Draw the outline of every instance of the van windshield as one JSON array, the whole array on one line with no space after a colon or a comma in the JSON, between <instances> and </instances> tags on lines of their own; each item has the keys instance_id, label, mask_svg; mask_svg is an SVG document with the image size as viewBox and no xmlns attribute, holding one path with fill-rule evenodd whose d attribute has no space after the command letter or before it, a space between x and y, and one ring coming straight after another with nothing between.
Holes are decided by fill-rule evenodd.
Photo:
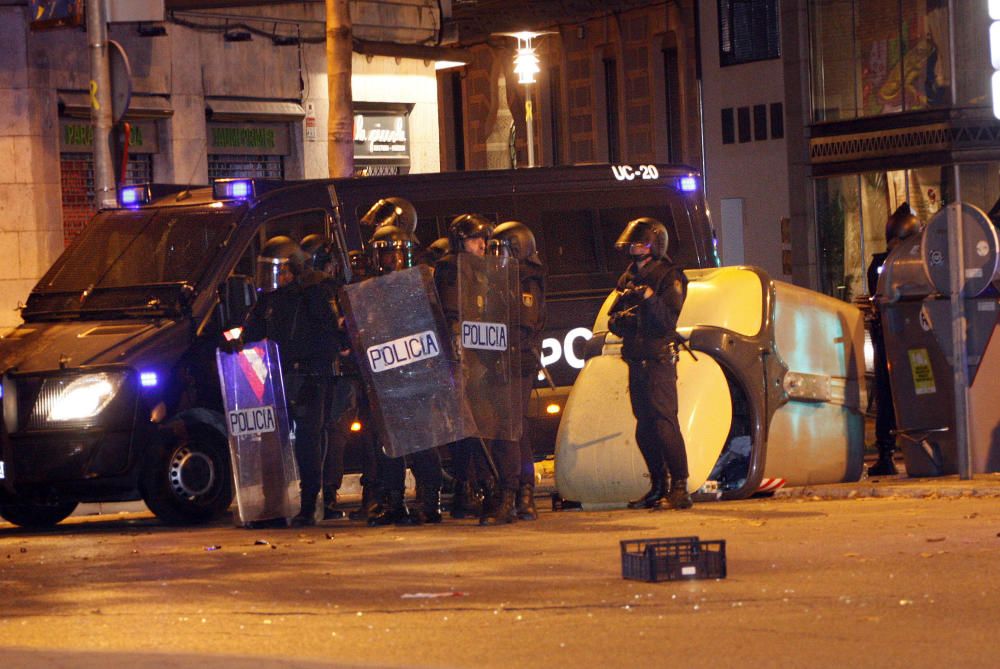
<instances>
[{"instance_id":1,"label":"van windshield","mask_svg":"<svg viewBox=\"0 0 1000 669\"><path fill-rule=\"evenodd\" d=\"M47 312L128 309L139 307L176 305L179 286L195 286L235 227L237 212L231 209L202 207L172 207L163 209L126 211L120 210L102 212L89 222L77 240L57 261L36 286L29 301L29 310Z\"/></svg>"}]
</instances>

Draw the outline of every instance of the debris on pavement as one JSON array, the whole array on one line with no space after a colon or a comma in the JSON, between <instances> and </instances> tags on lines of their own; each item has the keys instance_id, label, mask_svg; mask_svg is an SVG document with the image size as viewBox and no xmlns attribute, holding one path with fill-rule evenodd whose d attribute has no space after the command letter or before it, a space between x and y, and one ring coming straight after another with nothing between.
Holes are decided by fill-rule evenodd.
<instances>
[{"instance_id":1,"label":"debris on pavement","mask_svg":"<svg viewBox=\"0 0 1000 669\"><path fill-rule=\"evenodd\" d=\"M445 592L427 592L405 593L400 597L403 599L428 599L454 597L461 597L468 596L468 593L457 591L447 591Z\"/></svg>"}]
</instances>

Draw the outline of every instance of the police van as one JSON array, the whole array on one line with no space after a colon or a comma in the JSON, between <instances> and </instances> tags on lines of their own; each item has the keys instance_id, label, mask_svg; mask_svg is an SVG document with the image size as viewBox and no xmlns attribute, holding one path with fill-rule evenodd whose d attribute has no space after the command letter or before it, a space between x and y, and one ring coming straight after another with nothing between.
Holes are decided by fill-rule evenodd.
<instances>
[{"instance_id":1,"label":"police van","mask_svg":"<svg viewBox=\"0 0 1000 669\"><path fill-rule=\"evenodd\" d=\"M533 437L539 450L552 449L561 403L582 364L594 317L625 264L612 245L628 219L651 215L668 225L671 255L687 268L718 265L699 175L688 167L653 165L581 166L293 182L230 179L217 181L210 187L147 185L121 189L119 208L100 211L33 288L21 313L24 323L0 340L2 419L0 426L0 517L27 528L55 525L82 503L142 499L163 522L202 523L224 511L232 501L232 480L215 355L223 331L241 321L255 300L254 267L259 246L277 234L300 240L313 232L331 237L342 272L350 274L349 250L361 249L370 234L358 220L380 198L397 195L413 202L419 215L417 233L425 245L446 234L449 221L458 214L476 212L500 222L519 219L533 230L548 271L548 317L542 361L550 372L551 383L539 382L539 399L532 402Z\"/></svg>"}]
</instances>

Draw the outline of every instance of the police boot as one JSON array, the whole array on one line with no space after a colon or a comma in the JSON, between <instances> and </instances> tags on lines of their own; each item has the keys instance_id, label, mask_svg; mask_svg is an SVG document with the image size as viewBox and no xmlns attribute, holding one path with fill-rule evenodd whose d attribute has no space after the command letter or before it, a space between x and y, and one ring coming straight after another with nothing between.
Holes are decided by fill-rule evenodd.
<instances>
[{"instance_id":1,"label":"police boot","mask_svg":"<svg viewBox=\"0 0 1000 669\"><path fill-rule=\"evenodd\" d=\"M362 486L362 497L359 509L349 512L348 516L351 521L366 521L376 510L379 506L380 490L374 485L371 484Z\"/></svg>"},{"instance_id":2,"label":"police boot","mask_svg":"<svg viewBox=\"0 0 1000 669\"><path fill-rule=\"evenodd\" d=\"M380 507L371 515L369 515L367 522L369 526L382 526L394 524L411 524L410 515L405 503L403 490L392 490L387 493L384 501Z\"/></svg>"},{"instance_id":3,"label":"police boot","mask_svg":"<svg viewBox=\"0 0 1000 669\"><path fill-rule=\"evenodd\" d=\"M429 523L434 524L442 522L442 515L440 507L441 489L435 487L418 485L416 491L417 508L411 511L410 515L413 519L415 524Z\"/></svg>"},{"instance_id":4,"label":"police boot","mask_svg":"<svg viewBox=\"0 0 1000 669\"><path fill-rule=\"evenodd\" d=\"M665 474L658 476L651 476L651 489L642 497L635 500L629 501L627 505L629 509L653 508L657 501L665 497L666 491L666 485Z\"/></svg>"},{"instance_id":5,"label":"police boot","mask_svg":"<svg viewBox=\"0 0 1000 669\"><path fill-rule=\"evenodd\" d=\"M476 508L476 499L477 495L474 486L469 482L464 482L456 481L455 488L452 498L450 513L451 517L455 519L461 519L473 516L478 515Z\"/></svg>"},{"instance_id":6,"label":"police boot","mask_svg":"<svg viewBox=\"0 0 1000 669\"><path fill-rule=\"evenodd\" d=\"M312 526L316 524L316 510L317 500L315 495L303 496L299 513L294 516L290 521L289 526L294 527Z\"/></svg>"},{"instance_id":7,"label":"police boot","mask_svg":"<svg viewBox=\"0 0 1000 669\"><path fill-rule=\"evenodd\" d=\"M323 494L323 505L324 503L323 516L323 520L337 520L342 519L345 515L343 511L337 508L337 491L330 487L324 487Z\"/></svg>"},{"instance_id":8,"label":"police boot","mask_svg":"<svg viewBox=\"0 0 1000 669\"><path fill-rule=\"evenodd\" d=\"M892 456L893 452L893 448L880 448L877 462L868 468L868 477L881 476L892 476L898 473Z\"/></svg>"},{"instance_id":9,"label":"police boot","mask_svg":"<svg viewBox=\"0 0 1000 669\"><path fill-rule=\"evenodd\" d=\"M512 488L503 488L494 494L495 503L488 506L491 508L480 517L480 525L495 525L508 524L516 522L518 518L517 509L517 503L518 491Z\"/></svg>"},{"instance_id":10,"label":"police boot","mask_svg":"<svg viewBox=\"0 0 1000 669\"><path fill-rule=\"evenodd\" d=\"M693 505L693 501L687 490L687 479L679 479L677 480L672 480L669 493L657 500L653 508L656 510L679 509L677 510L690 509Z\"/></svg>"},{"instance_id":11,"label":"police boot","mask_svg":"<svg viewBox=\"0 0 1000 669\"><path fill-rule=\"evenodd\" d=\"M537 520L537 512L534 500L534 485L530 484L522 484L519 488L517 498L516 510L518 519L523 520Z\"/></svg>"}]
</instances>

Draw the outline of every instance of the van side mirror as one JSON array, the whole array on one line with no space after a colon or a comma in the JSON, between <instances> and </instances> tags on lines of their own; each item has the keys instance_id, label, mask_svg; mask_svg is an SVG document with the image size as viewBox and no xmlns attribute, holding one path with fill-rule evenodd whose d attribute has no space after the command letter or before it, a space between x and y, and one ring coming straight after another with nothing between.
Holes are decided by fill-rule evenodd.
<instances>
[{"instance_id":1,"label":"van side mirror","mask_svg":"<svg viewBox=\"0 0 1000 669\"><path fill-rule=\"evenodd\" d=\"M242 325L256 301L256 291L251 276L233 274L219 288L220 306L220 322L224 330Z\"/></svg>"}]
</instances>

